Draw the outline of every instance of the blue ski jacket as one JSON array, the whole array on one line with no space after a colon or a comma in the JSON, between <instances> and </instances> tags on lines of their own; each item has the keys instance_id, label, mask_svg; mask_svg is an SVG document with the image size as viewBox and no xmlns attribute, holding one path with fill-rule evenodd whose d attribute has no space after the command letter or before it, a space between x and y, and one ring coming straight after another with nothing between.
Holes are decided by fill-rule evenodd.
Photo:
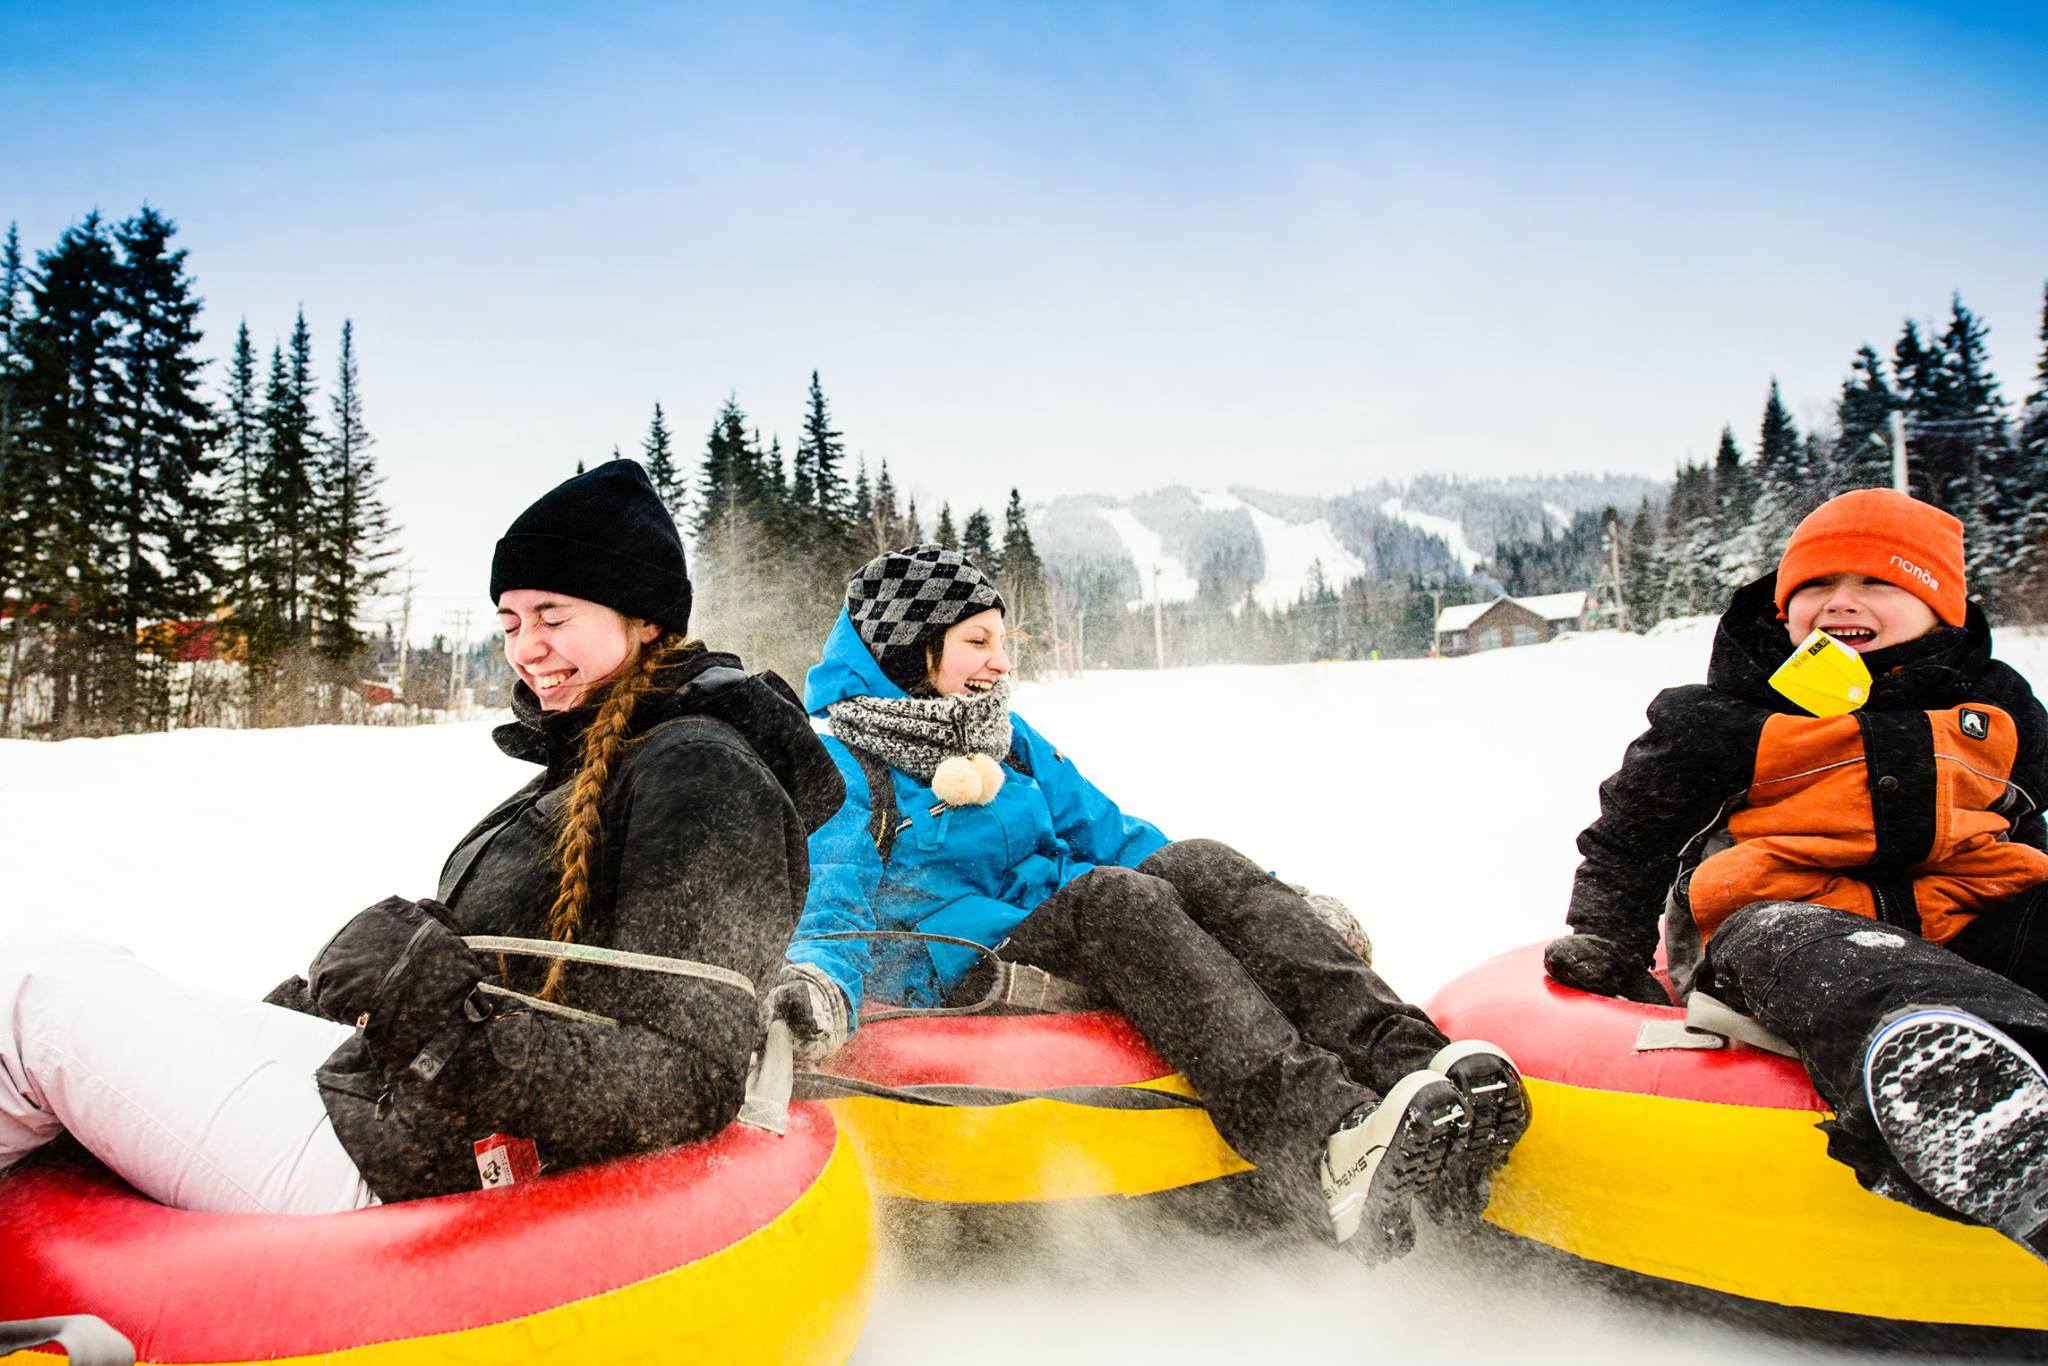
<instances>
[{"instance_id":1,"label":"blue ski jacket","mask_svg":"<svg viewBox=\"0 0 2048 1366\"><path fill-rule=\"evenodd\" d=\"M844 990L856 1014L870 992L881 1004L939 1005L979 956L952 945L849 941L804 942L808 936L845 931L916 930L999 947L1014 927L1061 887L1099 865L1134 867L1169 841L1154 825L1123 812L1046 739L1013 713L1014 747L1024 750L1032 775L1004 763L1005 783L988 806L943 807L929 786L892 767L899 829L885 866L869 828L872 805L867 773L846 746L834 737L823 741L847 785L839 812L809 837L810 884L789 959L817 965ZM859 696L902 698L842 610L805 685L805 706L815 718L836 702Z\"/></svg>"}]
</instances>

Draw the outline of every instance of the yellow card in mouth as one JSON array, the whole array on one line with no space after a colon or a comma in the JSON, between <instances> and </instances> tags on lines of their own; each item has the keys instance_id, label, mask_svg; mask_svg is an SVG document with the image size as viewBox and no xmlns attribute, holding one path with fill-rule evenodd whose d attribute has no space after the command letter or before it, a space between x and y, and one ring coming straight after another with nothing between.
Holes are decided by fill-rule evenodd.
<instances>
[{"instance_id":1,"label":"yellow card in mouth","mask_svg":"<svg viewBox=\"0 0 2048 1366\"><path fill-rule=\"evenodd\" d=\"M1860 655L1822 630L1815 629L1769 679L1770 685L1798 706L1818 717L1841 715L1858 710L1868 698L1872 676Z\"/></svg>"}]
</instances>

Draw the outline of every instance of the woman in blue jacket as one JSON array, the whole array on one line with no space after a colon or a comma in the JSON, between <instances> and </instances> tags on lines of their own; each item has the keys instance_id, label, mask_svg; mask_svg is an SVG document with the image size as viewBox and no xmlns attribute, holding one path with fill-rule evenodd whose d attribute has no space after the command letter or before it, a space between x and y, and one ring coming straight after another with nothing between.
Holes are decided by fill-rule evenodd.
<instances>
[{"instance_id":1,"label":"woman in blue jacket","mask_svg":"<svg viewBox=\"0 0 2048 1366\"><path fill-rule=\"evenodd\" d=\"M1220 1132L1243 1157L1289 1181L1316 1179L1334 1238L1364 1251L1404 1248L1412 1199L1427 1192L1449 1207L1475 1210L1483 1182L1527 1124L1520 1077L1497 1047L1472 1041L1451 1045L1420 1010L1403 1002L1299 895L1232 848L1211 840L1170 841L1155 826L1123 812L1046 739L1010 711L1003 599L989 579L957 550L923 544L875 557L850 580L847 601L806 684L806 708L829 721L828 749L847 783L846 803L810 840L811 884L777 1005L813 1057L844 1043L865 999L928 1006L979 1000L1021 978L1066 982L1115 1007L1196 1087ZM877 930L952 936L996 949L1003 969L955 944L805 938Z\"/></svg>"}]
</instances>

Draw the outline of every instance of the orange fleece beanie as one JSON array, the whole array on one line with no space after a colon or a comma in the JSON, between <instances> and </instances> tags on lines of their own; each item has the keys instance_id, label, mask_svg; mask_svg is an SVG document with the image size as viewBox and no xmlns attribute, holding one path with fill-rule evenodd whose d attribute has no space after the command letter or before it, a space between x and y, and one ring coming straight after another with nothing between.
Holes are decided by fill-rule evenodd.
<instances>
[{"instance_id":1,"label":"orange fleece beanie","mask_svg":"<svg viewBox=\"0 0 2048 1366\"><path fill-rule=\"evenodd\" d=\"M1962 522L1945 511L1893 490L1865 489L1838 495L1807 516L1793 532L1779 566L1774 597L1781 617L1793 592L1804 583L1835 573L1860 574L1895 584L1923 600L1945 624L1961 626L1967 617Z\"/></svg>"}]
</instances>

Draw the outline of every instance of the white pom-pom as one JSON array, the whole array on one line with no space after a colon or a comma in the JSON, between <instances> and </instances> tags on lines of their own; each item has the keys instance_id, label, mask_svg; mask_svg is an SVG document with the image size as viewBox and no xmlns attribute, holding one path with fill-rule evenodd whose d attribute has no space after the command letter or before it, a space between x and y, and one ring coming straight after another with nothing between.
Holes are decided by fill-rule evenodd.
<instances>
[{"instance_id":1,"label":"white pom-pom","mask_svg":"<svg viewBox=\"0 0 2048 1366\"><path fill-rule=\"evenodd\" d=\"M932 790L941 802L954 807L980 803L982 784L981 776L967 757L955 756L942 760L936 768L932 782Z\"/></svg>"},{"instance_id":2,"label":"white pom-pom","mask_svg":"<svg viewBox=\"0 0 2048 1366\"><path fill-rule=\"evenodd\" d=\"M977 804L987 804L993 800L1003 785L1005 778L1001 765L989 755L977 752L969 757L969 761L977 775L980 786Z\"/></svg>"},{"instance_id":3,"label":"white pom-pom","mask_svg":"<svg viewBox=\"0 0 2048 1366\"><path fill-rule=\"evenodd\" d=\"M935 771L932 783L933 793L947 806L984 805L993 800L1003 785L1004 775L1000 764L986 754L976 753L971 755L950 757L940 762Z\"/></svg>"}]
</instances>

